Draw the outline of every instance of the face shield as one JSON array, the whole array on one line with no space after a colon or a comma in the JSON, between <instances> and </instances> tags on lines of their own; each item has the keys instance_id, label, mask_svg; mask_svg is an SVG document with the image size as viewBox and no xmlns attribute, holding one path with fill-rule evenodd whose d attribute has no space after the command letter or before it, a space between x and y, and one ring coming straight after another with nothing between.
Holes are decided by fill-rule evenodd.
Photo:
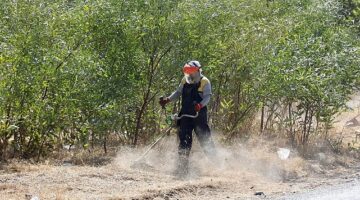
<instances>
[{"instance_id":1,"label":"face shield","mask_svg":"<svg viewBox=\"0 0 360 200\"><path fill-rule=\"evenodd\" d=\"M185 78L186 82L190 84L195 83L196 83L200 76L200 68L198 67L191 66L187 64L183 67L183 71Z\"/></svg>"}]
</instances>

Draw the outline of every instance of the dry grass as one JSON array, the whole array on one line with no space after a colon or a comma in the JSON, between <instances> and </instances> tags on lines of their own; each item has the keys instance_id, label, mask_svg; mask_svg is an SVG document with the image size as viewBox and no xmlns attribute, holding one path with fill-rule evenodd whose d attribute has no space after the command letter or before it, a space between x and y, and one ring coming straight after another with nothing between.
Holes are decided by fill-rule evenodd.
<instances>
[{"instance_id":1,"label":"dry grass","mask_svg":"<svg viewBox=\"0 0 360 200\"><path fill-rule=\"evenodd\" d=\"M16 185L12 184L0 184L0 191L5 190L16 190Z\"/></svg>"},{"instance_id":2,"label":"dry grass","mask_svg":"<svg viewBox=\"0 0 360 200\"><path fill-rule=\"evenodd\" d=\"M239 143L229 146L224 146L217 142L218 151L221 159L216 160L218 166L214 166L204 155L196 141L192 152L191 163L192 174L187 180L180 180L170 175L176 156L177 142L175 136L169 136L153 151L149 155L145 161L154 167L153 169L143 170L134 170L129 167L134 160L142 153L144 149L121 148L114 158L105 154L113 160L105 165L98 165L90 162L96 157L104 156L101 151L87 152L79 152L75 151L70 154L66 153L61 155L63 161L70 161L83 160L77 165L64 165L54 164L52 160L36 164L21 162L14 160L5 165L5 170L0 175L4 185L0 185L0 194L8 199L24 199L24 195L37 196L41 199L144 199L162 198L193 199L203 198L213 199L240 198L249 198L253 196L255 191L262 191L269 195L286 191L298 190L303 182L311 177L323 175L331 176L327 173L337 174L334 168L332 171L325 167L326 161L322 165L319 159L311 162L300 157L295 150L291 150L290 158L286 160L279 160L276 152L278 147L285 147L285 143L273 141L266 137L251 138L245 143ZM312 181L320 184L324 179L318 177ZM300 185L292 188L288 185ZM91 159L86 157L92 155Z\"/></svg>"},{"instance_id":3,"label":"dry grass","mask_svg":"<svg viewBox=\"0 0 360 200\"><path fill-rule=\"evenodd\" d=\"M116 155L117 152L119 148L115 147L111 147L109 148L107 153L104 153L103 149L100 147L94 147L96 148L87 149L83 149L83 148L68 150L64 149L54 153L51 157L47 158L48 161L53 164L61 164L65 163L73 165L81 165L100 166L104 165L109 164Z\"/></svg>"}]
</instances>

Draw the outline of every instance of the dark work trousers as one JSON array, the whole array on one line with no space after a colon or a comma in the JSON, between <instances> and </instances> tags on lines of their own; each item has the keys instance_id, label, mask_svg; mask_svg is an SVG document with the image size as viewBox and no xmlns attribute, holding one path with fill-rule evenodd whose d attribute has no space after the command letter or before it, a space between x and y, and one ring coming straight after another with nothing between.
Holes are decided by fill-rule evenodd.
<instances>
[{"instance_id":1,"label":"dark work trousers","mask_svg":"<svg viewBox=\"0 0 360 200\"><path fill-rule=\"evenodd\" d=\"M185 117L181 119L178 123L179 128L178 135L180 141L178 149L180 160L186 167L188 163L188 158L192 145L192 132L195 131L195 133L201 146L208 157L213 157L215 153L214 143L212 141L210 129L208 125L207 118L207 108L206 106L201 109L197 118L189 118ZM183 87L182 96L182 107L180 113L180 117L182 114L195 115L196 113L194 107L196 103L201 103L202 99L198 90L200 86L201 82L195 84L191 84L185 83Z\"/></svg>"},{"instance_id":2,"label":"dark work trousers","mask_svg":"<svg viewBox=\"0 0 360 200\"><path fill-rule=\"evenodd\" d=\"M199 113L198 117L194 119L185 117L180 120L179 125L179 130L178 134L180 142L179 145L179 156L189 156L192 145L193 138L192 140L193 131L195 131L195 134L202 148L207 156L211 157L215 156L215 150L214 143L211 137L211 132L207 122L207 107L203 107Z\"/></svg>"}]
</instances>

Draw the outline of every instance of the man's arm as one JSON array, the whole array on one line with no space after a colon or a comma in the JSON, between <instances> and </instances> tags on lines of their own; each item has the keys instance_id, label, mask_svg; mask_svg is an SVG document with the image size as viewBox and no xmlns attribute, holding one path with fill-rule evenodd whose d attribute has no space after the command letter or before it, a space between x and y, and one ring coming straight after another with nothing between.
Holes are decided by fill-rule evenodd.
<instances>
[{"instance_id":1,"label":"man's arm","mask_svg":"<svg viewBox=\"0 0 360 200\"><path fill-rule=\"evenodd\" d=\"M174 101L178 99L182 94L182 92L184 84L185 79L183 78L181 82L176 90L177 91L175 91L167 98L171 101Z\"/></svg>"},{"instance_id":2,"label":"man's arm","mask_svg":"<svg viewBox=\"0 0 360 200\"><path fill-rule=\"evenodd\" d=\"M203 107L207 105L209 103L212 93L211 85L210 81L207 80L206 84L204 85L203 92L203 99L200 103Z\"/></svg>"}]
</instances>

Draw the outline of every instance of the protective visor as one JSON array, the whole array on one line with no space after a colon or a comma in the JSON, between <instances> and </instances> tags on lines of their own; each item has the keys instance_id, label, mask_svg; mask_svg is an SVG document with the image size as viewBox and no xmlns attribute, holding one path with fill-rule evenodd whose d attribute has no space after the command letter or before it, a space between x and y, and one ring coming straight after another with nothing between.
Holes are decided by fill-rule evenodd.
<instances>
[{"instance_id":1,"label":"protective visor","mask_svg":"<svg viewBox=\"0 0 360 200\"><path fill-rule=\"evenodd\" d=\"M198 67L194 67L187 64L183 67L183 72L184 74L188 74L189 75L199 71L199 68Z\"/></svg>"}]
</instances>

